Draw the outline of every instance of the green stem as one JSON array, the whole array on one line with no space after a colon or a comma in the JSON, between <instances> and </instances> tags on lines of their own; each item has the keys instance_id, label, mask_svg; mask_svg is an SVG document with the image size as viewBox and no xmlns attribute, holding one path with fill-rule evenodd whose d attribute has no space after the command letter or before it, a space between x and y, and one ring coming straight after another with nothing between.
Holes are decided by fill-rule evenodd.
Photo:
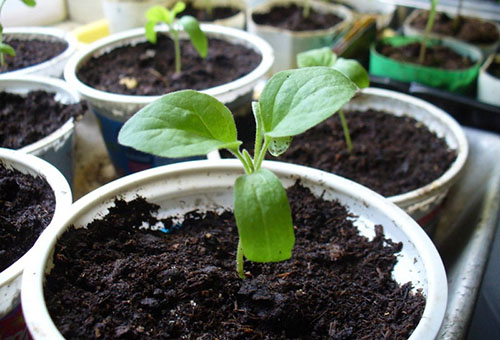
<instances>
[{"instance_id":1,"label":"green stem","mask_svg":"<svg viewBox=\"0 0 500 340\"><path fill-rule=\"evenodd\" d=\"M210 19L211 18L213 17L213 11L212 4L211 0L205 0L206 11Z\"/></svg>"},{"instance_id":2,"label":"green stem","mask_svg":"<svg viewBox=\"0 0 500 340\"><path fill-rule=\"evenodd\" d=\"M310 12L310 4L309 0L305 0L303 9L303 13L302 13L304 18L307 18L309 16Z\"/></svg>"},{"instance_id":3,"label":"green stem","mask_svg":"<svg viewBox=\"0 0 500 340\"><path fill-rule=\"evenodd\" d=\"M433 27L436 13L436 8L438 0L431 0L431 7L425 29L424 36L421 46L419 56L419 63L422 64L424 63L428 37Z\"/></svg>"},{"instance_id":4,"label":"green stem","mask_svg":"<svg viewBox=\"0 0 500 340\"><path fill-rule=\"evenodd\" d=\"M252 172L255 172L254 165L252 158L249 153L246 149L243 149L243 155L250 167Z\"/></svg>"},{"instance_id":5,"label":"green stem","mask_svg":"<svg viewBox=\"0 0 500 340\"><path fill-rule=\"evenodd\" d=\"M179 35L177 30L172 25L170 26L173 36L174 40L175 58L175 69L176 73L180 73L181 71L181 59L180 50Z\"/></svg>"},{"instance_id":6,"label":"green stem","mask_svg":"<svg viewBox=\"0 0 500 340\"><path fill-rule=\"evenodd\" d=\"M236 156L240 161L243 164L244 168L246 174L250 174L253 173L254 169L254 168L253 164L249 164L247 159L243 156L239 150L240 149L231 150L233 149L227 149Z\"/></svg>"},{"instance_id":7,"label":"green stem","mask_svg":"<svg viewBox=\"0 0 500 340\"><path fill-rule=\"evenodd\" d=\"M4 54L3 52L0 52L0 66L4 66L5 63ZM0 23L0 30L1 28L0 35L0 44L3 43L3 28ZM4 5L6 1L7 0L1 0L0 3L0 17Z\"/></svg>"},{"instance_id":8,"label":"green stem","mask_svg":"<svg viewBox=\"0 0 500 340\"><path fill-rule=\"evenodd\" d=\"M265 157L265 155L269 146L270 140L268 137L265 137L264 140L264 144L259 152L256 157L254 163L254 167L255 169L259 169ZM254 150L254 152L257 152L257 150Z\"/></svg>"},{"instance_id":9,"label":"green stem","mask_svg":"<svg viewBox=\"0 0 500 340\"><path fill-rule=\"evenodd\" d=\"M346 119L344 113L342 109L340 109L339 112L339 116L340 118L343 131L347 147L348 150L351 155L352 152L352 143L350 133Z\"/></svg>"},{"instance_id":10,"label":"green stem","mask_svg":"<svg viewBox=\"0 0 500 340\"><path fill-rule=\"evenodd\" d=\"M241 242L241 239L239 239L237 249L237 255L236 264L238 276L242 279L245 279L244 264L243 254L243 250Z\"/></svg>"}]
</instances>

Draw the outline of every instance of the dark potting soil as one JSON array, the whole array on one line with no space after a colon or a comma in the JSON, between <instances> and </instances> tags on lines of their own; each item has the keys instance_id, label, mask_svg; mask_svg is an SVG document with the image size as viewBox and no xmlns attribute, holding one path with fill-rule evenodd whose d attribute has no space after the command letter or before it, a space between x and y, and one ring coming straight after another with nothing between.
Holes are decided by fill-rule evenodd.
<instances>
[{"instance_id":1,"label":"dark potting soil","mask_svg":"<svg viewBox=\"0 0 500 340\"><path fill-rule=\"evenodd\" d=\"M249 274L245 280L239 279L235 271L235 258L237 235L234 217L230 212L201 214L195 211L186 214L182 229L175 228L168 234L138 228L145 220L152 226L158 222L151 214L159 208L139 198L129 203L118 201L101 220L96 220L87 226L64 234L59 241L54 256L55 267L47 278L45 296L51 317L66 339L367 339L406 339L420 320L426 300L419 292L413 293L410 282L401 286L390 277L402 245L383 237L383 226L376 227L376 237L371 241L359 235L347 210L338 203L317 198L299 184L288 190L296 231L296 245L291 259L285 262L265 264L245 263L245 269ZM162 220L168 229L174 224L169 220Z\"/></svg>"},{"instance_id":2,"label":"dark potting soil","mask_svg":"<svg viewBox=\"0 0 500 340\"><path fill-rule=\"evenodd\" d=\"M460 17L458 20L458 24L454 23L454 19L444 13L437 13L432 31L433 32L456 38L472 43L482 44L493 43L499 40L499 35L497 27L494 24L473 18L467 17ZM424 31L427 21L429 12L420 12L410 24L415 27Z\"/></svg>"},{"instance_id":3,"label":"dark potting soil","mask_svg":"<svg viewBox=\"0 0 500 340\"><path fill-rule=\"evenodd\" d=\"M53 192L48 183L42 178L24 174L16 170L8 169L0 162L0 272L4 270L24 255L34 244L41 232L48 226L52 219L55 208L55 197Z\"/></svg>"},{"instance_id":4,"label":"dark potting soil","mask_svg":"<svg viewBox=\"0 0 500 340\"><path fill-rule=\"evenodd\" d=\"M65 41L51 41L34 39L30 40L10 39L6 34L4 42L8 44L14 48L17 56L13 57L5 55L5 64L0 66L0 73L8 72L32 66L46 61L60 54L67 49L68 45Z\"/></svg>"},{"instance_id":5,"label":"dark potting soil","mask_svg":"<svg viewBox=\"0 0 500 340\"><path fill-rule=\"evenodd\" d=\"M427 46L425 57L423 65L419 61L420 48L421 44L417 42L401 46L394 46L386 44L380 44L378 48L377 48L380 53L389 58L400 61L448 70L457 70L466 69L474 65L470 58L461 55L446 46Z\"/></svg>"},{"instance_id":6,"label":"dark potting soil","mask_svg":"<svg viewBox=\"0 0 500 340\"><path fill-rule=\"evenodd\" d=\"M496 77L496 78L500 78L500 59L494 59L490 65L487 69L487 72L492 75Z\"/></svg>"},{"instance_id":7,"label":"dark potting soil","mask_svg":"<svg viewBox=\"0 0 500 340\"><path fill-rule=\"evenodd\" d=\"M294 4L287 6L273 6L269 12L263 13L255 13L251 15L254 22L260 25L267 25L289 30L292 31L303 31L327 29L334 26L343 20L332 13L320 13L311 8L309 16L306 18L303 17L303 7Z\"/></svg>"},{"instance_id":8,"label":"dark potting soil","mask_svg":"<svg viewBox=\"0 0 500 340\"><path fill-rule=\"evenodd\" d=\"M78 104L65 104L58 102L55 98L55 94L43 91L33 91L23 96L6 92L0 92L0 146L7 148L18 149L35 142L55 131L72 117L76 118L84 114L87 108L86 103Z\"/></svg>"},{"instance_id":9,"label":"dark potting soil","mask_svg":"<svg viewBox=\"0 0 500 340\"><path fill-rule=\"evenodd\" d=\"M339 116L335 115L317 126L294 138L289 149L277 158L268 155L267 159L289 162L316 168L337 174L360 183L385 196L391 196L404 193L421 187L440 177L451 165L456 158L456 153L448 148L446 141L428 130L424 125L409 117L399 117L381 112L369 110L365 112L345 112L351 136L353 147L352 155L348 152ZM244 141L243 147L253 151L253 141L255 130L252 113L235 119L239 131L244 133L237 138ZM222 157L233 157L228 153L222 153Z\"/></svg>"},{"instance_id":10,"label":"dark potting soil","mask_svg":"<svg viewBox=\"0 0 500 340\"><path fill-rule=\"evenodd\" d=\"M217 6L212 8L212 12L210 15L207 10L203 8L195 8L191 2L187 2L185 10L180 14L181 16L186 15L190 15L194 17L201 22L211 22L216 20L225 19L235 15L241 11L237 8L226 6Z\"/></svg>"},{"instance_id":11,"label":"dark potting soil","mask_svg":"<svg viewBox=\"0 0 500 340\"><path fill-rule=\"evenodd\" d=\"M182 69L180 74L175 74L175 66L173 41L164 35L159 35L157 45L146 42L140 43L134 46L130 45L115 49L97 58L93 58L78 70L77 75L80 80L90 86L108 92L131 95L160 95L170 92L185 89L201 90L223 84L239 78L247 74L256 68L263 58L253 50L243 46L233 44L217 39L209 39L209 48L207 57L203 60L191 44L181 39L181 61Z\"/></svg>"}]
</instances>

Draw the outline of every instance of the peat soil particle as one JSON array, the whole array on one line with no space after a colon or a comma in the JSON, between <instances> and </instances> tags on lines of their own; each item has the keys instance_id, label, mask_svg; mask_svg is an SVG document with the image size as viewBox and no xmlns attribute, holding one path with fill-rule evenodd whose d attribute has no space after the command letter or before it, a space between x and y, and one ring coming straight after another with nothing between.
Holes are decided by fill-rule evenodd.
<instances>
[{"instance_id":1,"label":"peat soil particle","mask_svg":"<svg viewBox=\"0 0 500 340\"><path fill-rule=\"evenodd\" d=\"M421 44L417 42L401 46L394 46L386 44L382 44L377 48L381 54L387 57L398 61L449 70L460 70L469 68L474 64L470 58L461 55L446 46L428 46L426 50L425 58L423 63L420 63L419 58Z\"/></svg>"},{"instance_id":2,"label":"peat soil particle","mask_svg":"<svg viewBox=\"0 0 500 340\"><path fill-rule=\"evenodd\" d=\"M31 40L9 39L9 36L7 35L4 42L13 47L16 52L16 57L5 55L5 64L0 66L0 73L9 72L42 63L60 54L67 49L68 45L65 41L53 41L39 40L35 39Z\"/></svg>"},{"instance_id":3,"label":"peat soil particle","mask_svg":"<svg viewBox=\"0 0 500 340\"><path fill-rule=\"evenodd\" d=\"M376 226L376 237L371 241L359 235L352 223L352 216L339 203L315 197L301 185L297 184L288 190L296 232L296 245L291 260L278 263L261 264L248 262L244 265L249 277L243 281L235 273L237 234L232 212L202 214L196 211L186 214L182 229L173 227L172 220L163 220L165 227L173 229L169 234L136 228L146 221L152 226L159 222L151 216L159 208L140 198L128 203L117 200L107 215L85 227L65 233L58 242L54 257L55 266L46 281L45 297L52 319L67 339L369 339L407 339L420 320L426 299L408 283L400 286L390 276L402 246L383 237L383 226Z\"/></svg>"},{"instance_id":4,"label":"peat soil particle","mask_svg":"<svg viewBox=\"0 0 500 340\"><path fill-rule=\"evenodd\" d=\"M41 233L48 225L52 219L55 208L55 197L53 191L45 180L39 177L23 174L16 170L8 169L0 162L0 272L4 270L24 255L33 245Z\"/></svg>"},{"instance_id":5,"label":"peat soil particle","mask_svg":"<svg viewBox=\"0 0 500 340\"><path fill-rule=\"evenodd\" d=\"M332 13L321 13L311 8L309 16L306 18L303 17L303 7L294 4L287 6L273 6L269 12L265 13L255 13L251 15L254 22L260 25L265 25L277 27L292 31L305 31L327 29L334 26L343 20Z\"/></svg>"},{"instance_id":6,"label":"peat soil particle","mask_svg":"<svg viewBox=\"0 0 500 340\"><path fill-rule=\"evenodd\" d=\"M55 94L43 91L33 91L25 95L21 95L5 92L0 92L0 146L7 148L18 149L33 143L47 136L59 128L72 117L76 119L84 114L87 109L86 103L72 104L65 104L58 102L55 98Z\"/></svg>"},{"instance_id":7,"label":"peat soil particle","mask_svg":"<svg viewBox=\"0 0 500 340\"><path fill-rule=\"evenodd\" d=\"M90 86L100 90L114 93L130 95L161 95L169 92L186 89L202 90L229 82L242 77L255 69L263 58L253 50L241 45L232 44L218 39L209 39L208 46L208 54L206 58L201 58L191 43L185 40L181 40L181 73L175 73L174 45L172 40L161 33L156 44L145 42L114 49L108 53L91 59L77 71L77 75L80 80Z\"/></svg>"}]
</instances>

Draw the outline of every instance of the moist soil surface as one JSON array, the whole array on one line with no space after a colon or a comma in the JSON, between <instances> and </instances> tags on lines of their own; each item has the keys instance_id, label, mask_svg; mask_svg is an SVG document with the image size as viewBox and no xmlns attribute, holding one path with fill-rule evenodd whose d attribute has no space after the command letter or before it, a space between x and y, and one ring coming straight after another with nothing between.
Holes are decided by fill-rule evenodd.
<instances>
[{"instance_id":1,"label":"moist soil surface","mask_svg":"<svg viewBox=\"0 0 500 340\"><path fill-rule=\"evenodd\" d=\"M359 235L347 210L338 203L317 198L301 185L288 190L296 231L296 245L291 259L286 262L263 264L245 262L246 280L239 279L235 270L237 235L234 217L231 212L201 214L195 211L186 214L182 228L175 227L170 220L164 220L164 225L172 231L168 234L136 228L146 221L151 225L159 222L150 215L158 208L139 198L129 203L117 200L107 216L88 225L88 229L82 228L65 233L58 242L54 257L55 266L46 281L45 296L51 317L66 339L377 339L407 339L422 315L426 299L418 292L413 292L409 283L400 286L391 279L391 272L402 245L384 238L382 225L376 227L376 237L371 241Z\"/></svg>"},{"instance_id":2,"label":"moist soil surface","mask_svg":"<svg viewBox=\"0 0 500 340\"><path fill-rule=\"evenodd\" d=\"M391 196L404 193L421 187L440 177L451 165L456 157L455 152L449 149L445 141L428 130L424 125L409 117L399 117L381 112L369 110L365 112L345 112L351 136L353 147L352 153L348 153L340 120L337 114L302 134L295 137L289 149L277 158L269 156L270 159L304 165L334 173L358 182L385 196ZM244 132L237 137L243 141L243 147L253 151L253 140L255 131L253 115L249 114L235 119L239 132ZM221 153L224 158L233 157L228 153Z\"/></svg>"},{"instance_id":3,"label":"moist soil surface","mask_svg":"<svg viewBox=\"0 0 500 340\"><path fill-rule=\"evenodd\" d=\"M23 174L19 171L5 168L0 160L0 273L24 255L33 245L41 233L48 225L51 221L55 210L55 197L53 192L48 183L43 178Z\"/></svg>"},{"instance_id":4,"label":"moist soil surface","mask_svg":"<svg viewBox=\"0 0 500 340\"><path fill-rule=\"evenodd\" d=\"M54 99L55 94L43 91L33 91L24 96L6 92L0 92L0 146L7 148L18 149L35 142L49 135L60 127L72 117L76 118L84 114L87 108L86 104L63 104Z\"/></svg>"},{"instance_id":5,"label":"moist soil surface","mask_svg":"<svg viewBox=\"0 0 500 340\"><path fill-rule=\"evenodd\" d=\"M4 42L13 47L16 52L16 57L5 55L5 64L0 66L0 73L8 72L32 66L46 61L62 53L68 46L65 41L53 41L39 40L35 39L31 40L9 39L7 34Z\"/></svg>"},{"instance_id":6,"label":"moist soil surface","mask_svg":"<svg viewBox=\"0 0 500 340\"><path fill-rule=\"evenodd\" d=\"M483 44L493 43L499 40L499 33L497 28L494 24L473 18L460 16L456 24L453 18L443 13L436 13L435 21L432 32L441 34L459 39L470 43ZM420 12L411 23L411 25L419 29L424 30L428 19L428 11L424 12Z\"/></svg>"},{"instance_id":7,"label":"moist soil surface","mask_svg":"<svg viewBox=\"0 0 500 340\"><path fill-rule=\"evenodd\" d=\"M156 45L146 42L140 43L134 46L128 45L114 50L97 58L93 58L78 70L77 75L80 80L86 84L97 89L114 93L130 95L161 95L169 92L186 89L200 90L223 84L242 77L256 68L261 61L262 57L254 51L241 45L236 45L217 39L209 39L209 46L207 58L202 59L189 41L181 40L181 73L175 73L174 45L172 40L164 35L158 34L158 41Z\"/></svg>"},{"instance_id":8,"label":"moist soil surface","mask_svg":"<svg viewBox=\"0 0 500 340\"><path fill-rule=\"evenodd\" d=\"M460 70L470 68L474 63L469 58L461 55L446 46L428 46L426 50L425 58L423 63L420 63L419 58L421 44L417 42L401 46L394 46L386 44L380 44L377 49L381 54L389 58L399 61L431 67L449 70Z\"/></svg>"},{"instance_id":9,"label":"moist soil surface","mask_svg":"<svg viewBox=\"0 0 500 340\"><path fill-rule=\"evenodd\" d=\"M338 23L342 21L342 19L333 14L327 13L320 13L311 8L309 16L306 18L303 17L303 7L292 4L288 6L273 6L270 11L265 13L253 13L252 18L254 22L260 25L265 25L277 27L292 31L303 31L327 29L334 26Z\"/></svg>"},{"instance_id":10,"label":"moist soil surface","mask_svg":"<svg viewBox=\"0 0 500 340\"><path fill-rule=\"evenodd\" d=\"M195 8L192 3L188 2L185 9L181 14L181 16L186 15L190 15L194 17L201 22L211 22L216 20L225 19L233 16L240 12L240 10L236 8L225 6L217 6L212 8L212 12L210 15L207 10L203 8Z\"/></svg>"}]
</instances>

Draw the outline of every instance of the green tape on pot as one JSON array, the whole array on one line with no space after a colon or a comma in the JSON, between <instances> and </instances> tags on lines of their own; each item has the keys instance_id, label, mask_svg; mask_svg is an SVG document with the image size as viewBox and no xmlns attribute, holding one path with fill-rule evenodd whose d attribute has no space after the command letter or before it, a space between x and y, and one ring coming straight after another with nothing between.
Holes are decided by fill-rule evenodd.
<instances>
[{"instance_id":1,"label":"green tape on pot","mask_svg":"<svg viewBox=\"0 0 500 340\"><path fill-rule=\"evenodd\" d=\"M376 49L380 44L389 44L393 46L401 46L418 41L421 41L422 37L407 37L398 36L384 39L377 43L373 43L370 48L370 61L369 72L373 75L386 77L405 82L417 82L429 86L459 93L464 93L469 91L474 87L482 60L482 53L476 47L460 42L448 40L429 40L429 46L440 44L449 47L459 54L467 56L476 63L470 68L459 70L447 70L398 61L389 58L379 53Z\"/></svg>"}]
</instances>

